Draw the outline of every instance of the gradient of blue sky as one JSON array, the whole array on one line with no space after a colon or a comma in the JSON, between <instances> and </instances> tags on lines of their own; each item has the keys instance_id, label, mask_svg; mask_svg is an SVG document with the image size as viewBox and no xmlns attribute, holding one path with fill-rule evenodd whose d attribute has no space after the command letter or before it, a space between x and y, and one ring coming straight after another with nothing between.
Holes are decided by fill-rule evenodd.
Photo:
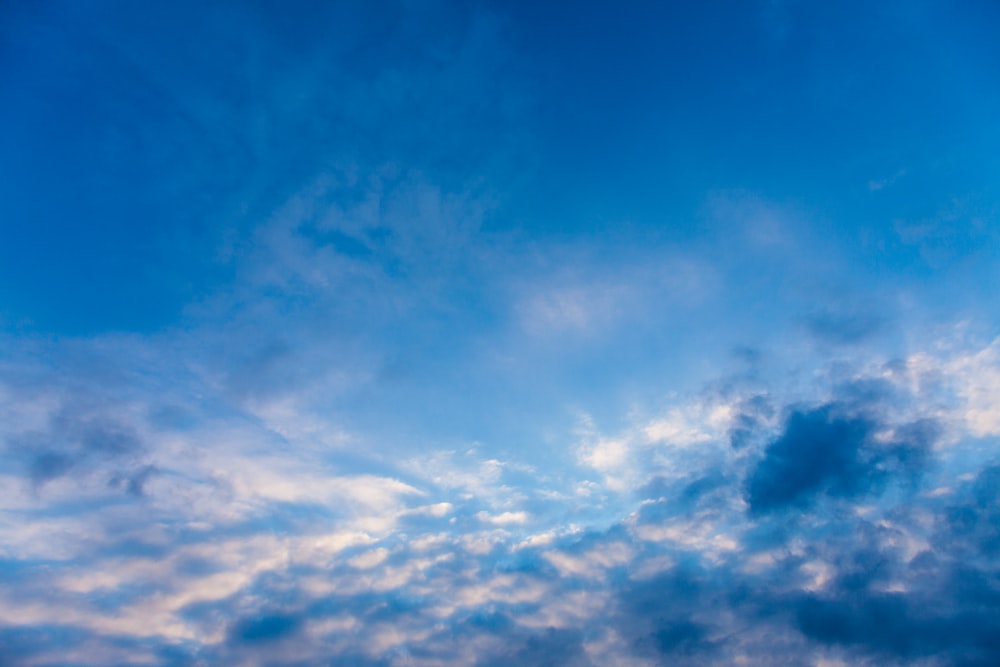
<instances>
[{"instance_id":1,"label":"gradient of blue sky","mask_svg":"<svg viewBox=\"0 0 1000 667\"><path fill-rule=\"evenodd\" d=\"M690 3L214 2L14 2L0 6L0 439L0 664L467 665L995 665L1000 659L1000 308L1000 226L1000 11L990 2L823 3L789 0Z\"/></svg>"}]
</instances>

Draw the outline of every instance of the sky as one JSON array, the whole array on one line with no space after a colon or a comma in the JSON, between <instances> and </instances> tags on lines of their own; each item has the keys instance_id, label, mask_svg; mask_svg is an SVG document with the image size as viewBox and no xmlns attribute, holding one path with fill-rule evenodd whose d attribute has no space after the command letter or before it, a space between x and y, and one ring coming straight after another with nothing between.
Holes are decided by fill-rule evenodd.
<instances>
[{"instance_id":1,"label":"sky","mask_svg":"<svg viewBox=\"0 0 1000 667\"><path fill-rule=\"evenodd\" d=\"M617 2L417 1L166 2L11 0L0 5L0 666L114 665L617 666L975 667L1000 664L1000 40L1000 8L973 0Z\"/></svg>"}]
</instances>

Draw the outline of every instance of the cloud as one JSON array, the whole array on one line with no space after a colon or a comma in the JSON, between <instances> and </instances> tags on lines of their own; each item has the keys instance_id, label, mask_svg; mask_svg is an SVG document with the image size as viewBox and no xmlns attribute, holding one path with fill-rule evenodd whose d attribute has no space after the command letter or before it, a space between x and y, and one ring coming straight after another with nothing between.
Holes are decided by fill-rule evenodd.
<instances>
[{"instance_id":1,"label":"cloud","mask_svg":"<svg viewBox=\"0 0 1000 667\"><path fill-rule=\"evenodd\" d=\"M678 478L714 465L723 454L720 446L727 432L732 429L741 399L710 392L700 395L675 398L652 414L633 414L628 426L615 433L603 434L589 415L583 415L577 430L581 437L576 449L578 463L601 473L604 490L616 493L634 491L651 482L656 476Z\"/></svg>"},{"instance_id":2,"label":"cloud","mask_svg":"<svg viewBox=\"0 0 1000 667\"><path fill-rule=\"evenodd\" d=\"M47 480L33 497L27 459L8 469L25 488L10 510L34 512L29 523L8 512L0 523L6 557L22 564L0 596L0 620L39 633L54 616L77 635L30 658L64 663L85 644L98 654L161 663L203 659L307 664L321 658L372 664L492 664L512 660L557 661L556 651L578 664L727 664L738 658L748 665L791 662L813 655L854 664L916 661L928 656L958 664L992 657L985 633L963 630L951 648L922 628L952 628L959 618L981 628L991 604L996 552L994 469L962 468L961 444L939 445L967 423L948 419L936 404L943 391L957 415L978 399L962 386L983 363L973 352L927 355L924 365L877 363L818 375L826 385L806 387L812 403L791 392L769 392L762 383L718 382L690 397L671 396L655 409L633 411L620 429L602 434L591 419L582 433L566 433L580 466L555 473L523 464L513 451L502 459L487 454L485 445L432 448L391 461L364 454L340 455L357 437L322 421L298 420L305 406L294 399L230 404L244 422L208 418L182 394L225 395L198 376L162 398L130 389L127 403L110 387L98 403L70 409L61 399L7 431L9 442L72 427L61 451L84 454L69 473ZM901 614L884 636L844 618L874 621L889 609ZM165 402L187 410L183 424L161 419L155 407ZM90 489L93 504L70 508L61 498L78 498L79 488ZM595 457L607 443L622 443L623 457ZM6 392L5 409L12 413L18 392ZM929 600L945 601L938 612L925 611ZM919 642L899 638L910 632L926 634ZM31 559L46 559L42 576ZM618 492L605 474L623 480ZM936 389L923 381L933 369Z\"/></svg>"},{"instance_id":3,"label":"cloud","mask_svg":"<svg viewBox=\"0 0 1000 667\"><path fill-rule=\"evenodd\" d=\"M542 553L542 557L554 566L559 572L561 576L580 577L586 579L599 579L605 577L608 570L626 565L632 560L633 554L628 545L622 542L608 542L589 549L553 550ZM579 547L585 548L588 544L584 541Z\"/></svg>"},{"instance_id":4,"label":"cloud","mask_svg":"<svg viewBox=\"0 0 1000 667\"><path fill-rule=\"evenodd\" d=\"M477 664L482 667L497 667L514 664L532 667L555 666L579 666L584 667L594 664L587 656L583 644L582 633L569 629L550 628L542 633L531 635L503 651L500 655L493 656Z\"/></svg>"},{"instance_id":5,"label":"cloud","mask_svg":"<svg viewBox=\"0 0 1000 667\"><path fill-rule=\"evenodd\" d=\"M229 633L230 642L255 643L273 641L287 638L295 634L302 624L302 619L294 616L279 614L268 614L242 619L235 623Z\"/></svg>"},{"instance_id":6,"label":"cloud","mask_svg":"<svg viewBox=\"0 0 1000 667\"><path fill-rule=\"evenodd\" d=\"M8 435L6 448L18 457L27 459L28 475L37 487L72 472L77 468L91 464L103 465L112 461L132 462L140 458L143 453L143 446L136 432L128 425L102 414L107 408L94 409L69 405L59 409L51 418L47 428L43 431L31 431Z\"/></svg>"},{"instance_id":7,"label":"cloud","mask_svg":"<svg viewBox=\"0 0 1000 667\"><path fill-rule=\"evenodd\" d=\"M497 525L525 524L529 518L526 512L505 512L495 515L490 515L482 510L476 515L480 520Z\"/></svg>"},{"instance_id":8,"label":"cloud","mask_svg":"<svg viewBox=\"0 0 1000 667\"><path fill-rule=\"evenodd\" d=\"M939 365L939 370L944 373L953 384L955 391L962 400L961 415L971 433L976 436L988 436L1000 433L1000 411L997 407L1000 396L1000 339L996 339L983 349L961 353Z\"/></svg>"},{"instance_id":9,"label":"cloud","mask_svg":"<svg viewBox=\"0 0 1000 667\"><path fill-rule=\"evenodd\" d=\"M946 521L941 539L946 540L949 548L965 553L971 558L977 554L1000 555L1000 474L1000 466L992 465L979 471L970 484L963 499L964 503L948 507L946 513Z\"/></svg>"},{"instance_id":10,"label":"cloud","mask_svg":"<svg viewBox=\"0 0 1000 667\"><path fill-rule=\"evenodd\" d=\"M747 500L753 513L760 514L789 507L805 508L817 497L850 498L877 490L890 473L918 470L930 444L926 437L934 433L928 426L912 425L910 431L914 438L903 442L881 442L877 436L880 426L869 417L843 414L838 406L830 404L809 410L795 409L788 417L782 434L766 447L763 458L753 469L746 483Z\"/></svg>"}]
</instances>

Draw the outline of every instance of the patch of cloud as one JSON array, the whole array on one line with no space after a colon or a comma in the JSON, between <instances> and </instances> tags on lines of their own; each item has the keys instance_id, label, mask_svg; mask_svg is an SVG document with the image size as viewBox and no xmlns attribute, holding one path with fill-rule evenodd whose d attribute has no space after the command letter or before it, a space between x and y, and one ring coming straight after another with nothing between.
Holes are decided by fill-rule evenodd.
<instances>
[{"instance_id":1,"label":"patch of cloud","mask_svg":"<svg viewBox=\"0 0 1000 667\"><path fill-rule=\"evenodd\" d=\"M476 516L483 522L501 526L510 525L520 525L525 524L529 519L527 512L505 512L495 515L491 515L484 511L480 511Z\"/></svg>"},{"instance_id":2,"label":"patch of cloud","mask_svg":"<svg viewBox=\"0 0 1000 667\"><path fill-rule=\"evenodd\" d=\"M578 430L580 437L577 447L577 463L601 473L605 489L618 493L641 488L657 475L676 478L706 467L726 456L721 446L739 415L741 399L727 396L707 394L672 401L656 416L632 415L630 426L617 433L609 435L601 433L589 415L583 415Z\"/></svg>"},{"instance_id":3,"label":"patch of cloud","mask_svg":"<svg viewBox=\"0 0 1000 667\"><path fill-rule=\"evenodd\" d=\"M633 443L624 438L608 438L598 437L594 440L586 440L580 446L578 456L581 463L599 472L603 477L604 485L609 489L616 492L626 491L631 485L635 461L632 453Z\"/></svg>"},{"instance_id":4,"label":"patch of cloud","mask_svg":"<svg viewBox=\"0 0 1000 667\"><path fill-rule=\"evenodd\" d=\"M1000 338L980 350L960 355L948 361L943 370L955 384L955 389L963 403L961 412L967 428L976 438L1000 434L1000 364Z\"/></svg>"},{"instance_id":5,"label":"patch of cloud","mask_svg":"<svg viewBox=\"0 0 1000 667\"><path fill-rule=\"evenodd\" d=\"M716 562L728 553L741 550L741 545L737 536L733 535L729 526L721 525L717 513L703 512L693 516L661 522L637 522L633 529L636 538L640 541L667 544L674 551L686 551Z\"/></svg>"},{"instance_id":6,"label":"patch of cloud","mask_svg":"<svg viewBox=\"0 0 1000 667\"><path fill-rule=\"evenodd\" d=\"M388 550L381 547L358 555L352 558L348 561L351 566L360 569L370 569L375 567L382 563L390 555Z\"/></svg>"},{"instance_id":7,"label":"patch of cloud","mask_svg":"<svg viewBox=\"0 0 1000 667\"><path fill-rule=\"evenodd\" d=\"M995 339L988 343L964 342L957 344L940 341L932 348L913 353L897 363L886 366L880 374L889 382L914 396L918 400L920 415L936 420L946 427L942 440L953 445L966 436L982 438L1000 433L1000 414L995 407L1000 391L1000 339Z\"/></svg>"},{"instance_id":8,"label":"patch of cloud","mask_svg":"<svg viewBox=\"0 0 1000 667\"><path fill-rule=\"evenodd\" d=\"M481 663L485 667L515 664L536 667L551 666L579 666L584 667L594 664L588 657L583 642L583 637L580 632L569 629L550 628L541 633L531 635L489 659Z\"/></svg>"},{"instance_id":9,"label":"patch of cloud","mask_svg":"<svg viewBox=\"0 0 1000 667\"><path fill-rule=\"evenodd\" d=\"M874 490L889 471L917 469L923 464L929 444L921 437L912 442L878 442L874 436L877 426L863 416L838 415L835 406L826 405L810 411L795 411L788 417L784 433L767 447L764 457L752 471L747 484L747 499L752 511L760 513L791 507L802 509L818 495L849 498Z\"/></svg>"},{"instance_id":10,"label":"patch of cloud","mask_svg":"<svg viewBox=\"0 0 1000 667\"><path fill-rule=\"evenodd\" d=\"M633 559L633 552L627 544L620 542L609 542L590 549L576 553L565 550L555 550L543 552L542 557L554 566L562 576L580 577L586 579L599 579L604 577L609 569L626 565Z\"/></svg>"},{"instance_id":11,"label":"patch of cloud","mask_svg":"<svg viewBox=\"0 0 1000 667\"><path fill-rule=\"evenodd\" d=\"M687 447L716 440L721 432L730 426L733 416L733 407L727 404L707 404L702 402L669 409L665 415L650 422L643 427L643 433L650 443L659 443L674 447Z\"/></svg>"}]
</instances>

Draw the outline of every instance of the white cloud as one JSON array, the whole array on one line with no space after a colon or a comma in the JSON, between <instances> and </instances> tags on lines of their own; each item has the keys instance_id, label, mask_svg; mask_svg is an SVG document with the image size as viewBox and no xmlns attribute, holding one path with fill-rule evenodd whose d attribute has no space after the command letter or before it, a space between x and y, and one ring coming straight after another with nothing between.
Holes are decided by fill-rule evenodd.
<instances>
[{"instance_id":1,"label":"white cloud","mask_svg":"<svg viewBox=\"0 0 1000 667\"><path fill-rule=\"evenodd\" d=\"M604 577L608 569L627 564L634 557L634 552L630 546L622 542L609 542L579 554L558 550L545 551L542 556L559 570L561 576L573 576L588 579L600 579Z\"/></svg>"},{"instance_id":2,"label":"white cloud","mask_svg":"<svg viewBox=\"0 0 1000 667\"><path fill-rule=\"evenodd\" d=\"M633 416L631 425L614 434L607 435L600 432L589 415L582 415L578 429L580 439L576 447L577 462L602 474L604 488L618 494L638 487L655 475L674 477L683 476L712 463L723 463L731 454L727 448L728 432L738 411L739 398L695 397L682 402L675 402L653 417Z\"/></svg>"},{"instance_id":3,"label":"white cloud","mask_svg":"<svg viewBox=\"0 0 1000 667\"><path fill-rule=\"evenodd\" d=\"M720 439L724 437L736 411L733 405L725 403L710 403L702 401L695 401L680 407L670 408L663 416L654 419L641 428L648 442L681 447L694 445Z\"/></svg>"},{"instance_id":4,"label":"white cloud","mask_svg":"<svg viewBox=\"0 0 1000 667\"><path fill-rule=\"evenodd\" d=\"M527 513L523 511L515 512L504 512L496 515L492 515L484 511L480 511L477 516L480 520L484 522L502 526L511 525L521 525L526 523L529 517Z\"/></svg>"},{"instance_id":5,"label":"white cloud","mask_svg":"<svg viewBox=\"0 0 1000 667\"><path fill-rule=\"evenodd\" d=\"M601 472L610 472L621 468L628 462L630 445L628 441L620 438L616 439L599 438L596 442L581 451L581 460L588 465Z\"/></svg>"},{"instance_id":6,"label":"white cloud","mask_svg":"<svg viewBox=\"0 0 1000 667\"><path fill-rule=\"evenodd\" d=\"M948 361L944 367L944 372L951 377L959 396L964 403L959 410L969 431L977 437L1000 434L1000 337L985 348L960 355Z\"/></svg>"},{"instance_id":7,"label":"white cloud","mask_svg":"<svg viewBox=\"0 0 1000 667\"><path fill-rule=\"evenodd\" d=\"M479 608L493 603L520 604L538 602L553 590L549 584L519 575L502 574L497 576L485 577L473 584L460 586L446 596L456 607Z\"/></svg>"},{"instance_id":8,"label":"white cloud","mask_svg":"<svg viewBox=\"0 0 1000 667\"><path fill-rule=\"evenodd\" d=\"M692 552L714 561L729 553L739 551L742 547L738 536L729 526L724 524L717 513L704 511L693 515L678 517L665 522L655 523L639 523L633 519L629 521L630 529L639 540L657 543L664 543L674 548Z\"/></svg>"},{"instance_id":9,"label":"white cloud","mask_svg":"<svg viewBox=\"0 0 1000 667\"><path fill-rule=\"evenodd\" d=\"M941 341L930 348L912 353L906 359L902 368L891 367L881 372L881 376L903 387L919 399L912 416L932 418L947 427L942 442L949 445L956 445L965 434L982 437L1000 434L1000 342L998 338L986 345L956 344L950 340Z\"/></svg>"},{"instance_id":10,"label":"white cloud","mask_svg":"<svg viewBox=\"0 0 1000 667\"><path fill-rule=\"evenodd\" d=\"M374 568L384 562L389 555L389 550L381 547L363 553L348 560L348 564L352 567L365 570Z\"/></svg>"}]
</instances>

